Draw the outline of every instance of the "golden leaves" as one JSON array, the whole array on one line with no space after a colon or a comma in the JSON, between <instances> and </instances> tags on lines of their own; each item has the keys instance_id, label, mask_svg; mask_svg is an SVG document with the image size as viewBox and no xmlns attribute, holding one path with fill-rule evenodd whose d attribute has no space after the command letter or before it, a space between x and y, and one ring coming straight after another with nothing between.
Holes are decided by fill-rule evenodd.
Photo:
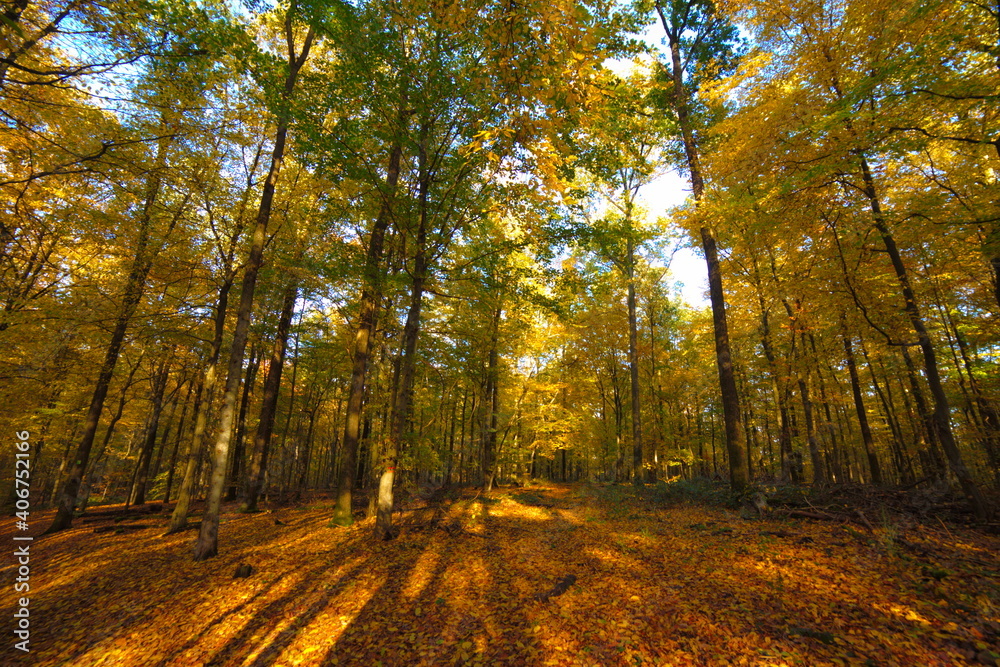
<instances>
[{"instance_id":1,"label":"golden leaves","mask_svg":"<svg viewBox=\"0 0 1000 667\"><path fill-rule=\"evenodd\" d=\"M470 493L442 510L444 521L472 522L479 536L421 528L428 519L409 512L400 537L390 543L371 543L365 523L337 531L325 529L326 508L284 510L288 525L276 531L272 516L245 517L229 522L230 553L196 567L189 564L185 535L161 540L151 531L104 539L82 530L38 544L40 593L34 664L93 665L110 659L125 664L195 664L243 665L265 660L275 664L394 665L484 664L571 665L698 664L711 665L858 664L869 658L881 664L916 665L961 664L968 651L991 650L997 637L995 593L980 579L946 576L929 595L906 561L886 557L865 544L844 542L839 528L826 523L788 523L767 535L770 524L741 520L714 507L657 507L625 493L613 497L576 486L542 486L487 498ZM996 566L996 540L953 530L961 551ZM570 573L578 580L562 594L542 604L533 598ZM255 563L255 576L232 584L231 565L242 560ZM945 534L925 533L910 537L941 551L949 548ZM112 616L94 617L97 608L118 611Z\"/></svg>"}]
</instances>

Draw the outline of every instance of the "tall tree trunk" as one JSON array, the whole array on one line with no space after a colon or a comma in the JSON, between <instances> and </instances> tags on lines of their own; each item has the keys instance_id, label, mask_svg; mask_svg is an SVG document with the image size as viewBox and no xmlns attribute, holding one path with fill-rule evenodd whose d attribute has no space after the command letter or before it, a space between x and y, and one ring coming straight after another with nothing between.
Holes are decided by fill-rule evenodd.
<instances>
[{"instance_id":1,"label":"tall tree trunk","mask_svg":"<svg viewBox=\"0 0 1000 667\"><path fill-rule=\"evenodd\" d=\"M799 373L798 382L804 417L806 423L807 439L811 461L813 465L813 485L824 485L827 481L826 468L818 445L813 408L813 404L810 394L807 374Z\"/></svg>"},{"instance_id":2,"label":"tall tree trunk","mask_svg":"<svg viewBox=\"0 0 1000 667\"><path fill-rule=\"evenodd\" d=\"M909 458L905 450L901 429L895 417L895 413L892 402L886 395L879 382L871 359L863 340L861 340L861 350L870 374L872 385L883 409L884 419L891 433L890 446L897 473L897 477L905 483L912 480L913 474Z\"/></svg>"},{"instance_id":3,"label":"tall tree trunk","mask_svg":"<svg viewBox=\"0 0 1000 667\"><path fill-rule=\"evenodd\" d=\"M319 401L316 406L309 410L309 419L308 426L303 446L301 459L298 465L298 480L296 484L293 498L297 502L301 499L302 495L308 488L308 474L311 463L313 449L314 431L316 418L319 407Z\"/></svg>"},{"instance_id":4,"label":"tall tree trunk","mask_svg":"<svg viewBox=\"0 0 1000 667\"><path fill-rule=\"evenodd\" d=\"M155 255L150 246L153 222L153 208L160 192L169 139L163 139L158 143L155 169L148 176L142 211L138 221L138 236L134 250L135 256L126 279L122 302L97 380L84 423L82 437L69 469L69 473L63 487L56 515L44 534L50 534L70 527L83 475L86 470L105 401L130 322L142 298Z\"/></svg>"},{"instance_id":5,"label":"tall tree trunk","mask_svg":"<svg viewBox=\"0 0 1000 667\"><path fill-rule=\"evenodd\" d=\"M257 172L264 147L264 140L260 141L255 153L236 217L237 223L236 229L229 235L229 245L223 256L223 281L219 288L214 317L214 332L208 360L195 403L195 423L176 505L172 514L170 526L165 534L170 534L185 528L191 501L197 483L202 460L208 414L213 404L218 377L218 365L221 355L229 297L236 273L234 266L238 243L245 227L246 209L254 188L253 179Z\"/></svg>"},{"instance_id":6,"label":"tall tree trunk","mask_svg":"<svg viewBox=\"0 0 1000 667\"><path fill-rule=\"evenodd\" d=\"M156 448L157 453L156 458L151 467L149 479L155 481L159 474L162 466L162 460L164 455L168 449L168 442L170 438L174 424L174 417L177 413L179 398L173 398L168 415L166 419L160 446ZM182 379L172 393L179 395L181 389L186 381L186 379Z\"/></svg>"},{"instance_id":7,"label":"tall tree trunk","mask_svg":"<svg viewBox=\"0 0 1000 667\"><path fill-rule=\"evenodd\" d=\"M267 373L264 384L259 423L254 441L250 467L241 512L256 512L267 466L281 380L287 348L287 340L297 298L297 281L291 281L285 289L277 330L273 343Z\"/></svg>"},{"instance_id":8,"label":"tall tree trunk","mask_svg":"<svg viewBox=\"0 0 1000 667\"><path fill-rule=\"evenodd\" d=\"M442 484L445 488L450 487L452 483L452 479L455 448L455 439L457 423L456 416L458 404L456 392L457 390L457 381L452 392L452 398L449 433L448 440L448 453L447 457L446 470ZM463 392L463 414L464 412L464 402L467 396L467 392Z\"/></svg>"},{"instance_id":9,"label":"tall tree trunk","mask_svg":"<svg viewBox=\"0 0 1000 667\"><path fill-rule=\"evenodd\" d=\"M881 485L883 481L878 459L864 404L852 343L850 337L844 336L843 341L846 359L851 380L852 392L866 454L867 456L872 484Z\"/></svg>"},{"instance_id":10,"label":"tall tree trunk","mask_svg":"<svg viewBox=\"0 0 1000 667\"><path fill-rule=\"evenodd\" d=\"M179 492L177 502L172 513L170 525L164 535L173 534L186 528L189 510L197 479L207 424L208 411L214 398L218 374L218 368L225 330L225 324L229 295L233 282L233 277L227 266L227 273L220 287L215 309L214 322L214 334L210 352L195 408L195 425Z\"/></svg>"},{"instance_id":11,"label":"tall tree trunk","mask_svg":"<svg viewBox=\"0 0 1000 667\"><path fill-rule=\"evenodd\" d=\"M343 444L343 462L338 482L337 499L330 525L347 526L353 524L352 500L357 464L358 445L361 433L362 409L371 343L375 329L379 301L381 296L381 281L380 276L385 236L391 217L392 200L398 183L402 151L401 143L397 142L391 150L388 166L385 197L372 228L365 264L365 282L362 292L358 327L352 351L352 372L347 403ZM401 109L401 126L403 114Z\"/></svg>"},{"instance_id":12,"label":"tall tree trunk","mask_svg":"<svg viewBox=\"0 0 1000 667\"><path fill-rule=\"evenodd\" d=\"M244 385L239 414L237 421L237 430L228 473L229 484L224 501L230 502L236 499L244 473L246 418L249 407L250 399L255 383L261 359L255 345L252 345Z\"/></svg>"},{"instance_id":13,"label":"tall tree trunk","mask_svg":"<svg viewBox=\"0 0 1000 667\"><path fill-rule=\"evenodd\" d=\"M498 355L499 337L499 331L503 309L502 305L498 305L495 310L492 321L490 346L488 356L486 383L483 400L483 405L487 412L482 438L483 446L482 458L483 474L483 488L486 493L491 491L493 484L495 470L499 404L499 392L498 388L499 372L499 359Z\"/></svg>"},{"instance_id":14,"label":"tall tree trunk","mask_svg":"<svg viewBox=\"0 0 1000 667\"><path fill-rule=\"evenodd\" d=\"M627 242L627 302L629 333L629 359L630 381L631 415L633 443L633 471L632 480L634 485L641 485L643 481L643 446L642 437L638 350L638 331L635 280L635 251L634 242L631 236L631 220L629 220L630 233Z\"/></svg>"},{"instance_id":15,"label":"tall tree trunk","mask_svg":"<svg viewBox=\"0 0 1000 667\"><path fill-rule=\"evenodd\" d=\"M159 423L162 411L164 394L169 374L168 360L164 360L160 364L153 379L152 400L152 407L147 430L137 463L136 468L137 473L134 480L130 494L128 504L135 505L141 505L145 503L146 487L153 455L153 451L156 445Z\"/></svg>"},{"instance_id":16,"label":"tall tree trunk","mask_svg":"<svg viewBox=\"0 0 1000 667\"><path fill-rule=\"evenodd\" d=\"M761 314L761 340L766 359L777 411L779 426L779 453L781 461L781 478L786 481L791 478L791 461L792 445L786 397L784 392L780 386L780 376L776 356L774 352L770 325L769 310L765 304L758 278L758 298Z\"/></svg>"},{"instance_id":17,"label":"tall tree trunk","mask_svg":"<svg viewBox=\"0 0 1000 667\"><path fill-rule=\"evenodd\" d=\"M184 400L169 464L163 499L164 504L169 503L176 467L180 443L183 437L185 423L192 392L195 394L195 412L201 399L203 383L199 381L196 389L194 380L192 379Z\"/></svg>"},{"instance_id":18,"label":"tall tree trunk","mask_svg":"<svg viewBox=\"0 0 1000 667\"><path fill-rule=\"evenodd\" d=\"M983 434L982 444L986 452L993 472L995 483L1000 487L1000 415L994 403L985 396L975 375L966 340L949 313L945 311L947 324L952 328L966 374L982 424Z\"/></svg>"},{"instance_id":19,"label":"tall tree trunk","mask_svg":"<svg viewBox=\"0 0 1000 667\"><path fill-rule=\"evenodd\" d=\"M236 324L227 372L227 379L219 421L219 429L213 452L213 464L207 502L193 556L196 561L205 560L217 554L219 513L224 487L235 413L235 404L241 378L241 371L250 322L258 272L262 264L266 232L270 217L275 190L283 159L289 124L287 114L283 110L279 118L268 176L264 184L250 251L243 278ZM301 52L297 55L294 48L294 37L292 21L293 8L289 7L286 14L285 31L289 49L288 58L289 69L282 96L285 103L291 102L298 73L308 56L314 37L312 27L307 32Z\"/></svg>"},{"instance_id":20,"label":"tall tree trunk","mask_svg":"<svg viewBox=\"0 0 1000 667\"><path fill-rule=\"evenodd\" d=\"M91 460L87 470L81 483L81 488L92 486L93 477L96 472L96 468L103 456L115 432L116 427L122 416L128 396L128 392L134 381L135 374L141 364L144 355L140 355L130 369L127 377L123 383L117 407L109 422L103 438ZM86 509L87 497L81 497L79 504L81 511Z\"/></svg>"},{"instance_id":21,"label":"tall tree trunk","mask_svg":"<svg viewBox=\"0 0 1000 667\"><path fill-rule=\"evenodd\" d=\"M865 192L872 212L873 224L881 236L898 280L904 301L904 307L916 334L923 357L926 375L934 402L933 423L939 440L949 461L950 466L965 494L973 511L979 519L986 520L991 511L964 462L951 428L949 403L941 380L933 343L922 319L908 274L893 236L883 215L871 172L866 159L862 157L860 163Z\"/></svg>"},{"instance_id":22,"label":"tall tree trunk","mask_svg":"<svg viewBox=\"0 0 1000 667\"><path fill-rule=\"evenodd\" d=\"M926 471L927 476L932 476L936 479L943 479L946 475L945 463L938 446L937 432L932 411L928 407L921 386L917 369L908 350L904 347L900 350L907 370L908 385L916 407L916 415L919 419L919 425L914 422L913 427L915 438L921 450L926 446L925 456L931 468ZM901 392L908 411L912 414L905 389L900 378Z\"/></svg>"},{"instance_id":23,"label":"tall tree trunk","mask_svg":"<svg viewBox=\"0 0 1000 667\"><path fill-rule=\"evenodd\" d=\"M731 355L723 285L715 232L709 225L699 228L708 271L708 278L715 336L715 343L730 471L731 488L739 493L749 485L749 472L746 461L746 447L740 414L740 404ZM695 138L689 108L688 90L685 84L679 36L672 30L661 5L662 0L656 0L656 8L669 40L674 98L673 104L682 138L695 203L702 201L704 184L698 148Z\"/></svg>"},{"instance_id":24,"label":"tall tree trunk","mask_svg":"<svg viewBox=\"0 0 1000 667\"><path fill-rule=\"evenodd\" d=\"M415 242L416 246L410 293L410 302L403 331L394 398L390 419L390 429L388 441L383 449L382 471L379 482L378 501L374 534L376 539L387 540L393 537L391 517L394 503L393 488L398 456L403 444L412 404L412 391L416 365L416 353L421 321L422 297L428 272L426 252L430 177L427 171L426 138L428 129L425 124L421 129L418 165L420 178L418 199L419 219Z\"/></svg>"}]
</instances>

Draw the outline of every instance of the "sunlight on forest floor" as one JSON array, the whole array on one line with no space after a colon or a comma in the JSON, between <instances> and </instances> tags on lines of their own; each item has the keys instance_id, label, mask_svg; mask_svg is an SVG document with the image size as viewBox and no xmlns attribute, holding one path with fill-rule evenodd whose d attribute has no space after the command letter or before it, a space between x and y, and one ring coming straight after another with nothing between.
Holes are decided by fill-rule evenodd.
<instances>
[{"instance_id":1,"label":"sunlight on forest floor","mask_svg":"<svg viewBox=\"0 0 1000 667\"><path fill-rule=\"evenodd\" d=\"M31 664L38 665L533 665L930 665L989 664L1000 634L998 539L963 529L907 527L907 543L921 545L922 557L902 552L883 534L864 535L835 524L781 520L747 521L722 508L655 505L622 488L603 489L577 485L544 485L448 501L439 512L421 507L401 514L402 534L393 542L373 543L369 520L348 529L326 528L330 510L325 504L249 516L225 514L220 532L220 556L198 564L190 560L194 531L161 539L168 514L140 521L153 527L129 534L95 533L87 523L32 544ZM569 574L577 578L565 592L542 602L538 598ZM237 564L246 562L255 568L250 578L232 579ZM2 604L14 606L10 586Z\"/></svg>"}]
</instances>

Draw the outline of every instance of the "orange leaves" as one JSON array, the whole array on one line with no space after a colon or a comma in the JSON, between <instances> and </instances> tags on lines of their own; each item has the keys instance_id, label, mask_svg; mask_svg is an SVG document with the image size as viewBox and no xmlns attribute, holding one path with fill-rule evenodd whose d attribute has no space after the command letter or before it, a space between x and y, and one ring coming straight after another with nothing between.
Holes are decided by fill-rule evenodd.
<instances>
[{"instance_id":1,"label":"orange leaves","mask_svg":"<svg viewBox=\"0 0 1000 667\"><path fill-rule=\"evenodd\" d=\"M439 509L444 523L459 521L466 533L421 528L435 511L405 513L400 537L389 543L371 543L367 521L348 529L325 529L327 509L288 509L281 516L289 525L276 529L271 516L235 517L228 523L232 548L215 561L191 566L185 536L160 540L150 531L106 539L81 530L37 543L39 561L38 632L33 634L34 664L188 664L377 665L519 664L530 665L756 665L831 664L960 665L996 647L1000 629L995 591L987 578L950 574L963 571L959 560L928 564L925 570L950 573L928 585L912 562L888 555L876 543L845 542L842 531L828 523L746 521L721 508L663 508L637 502L629 491L601 498L569 486L543 486L487 498L467 496ZM918 536L928 550L997 567L995 539L955 531L947 543L928 531ZM542 603L534 598L571 573L578 579L562 593ZM242 560L255 565L252 577L233 582L232 567Z\"/></svg>"}]
</instances>

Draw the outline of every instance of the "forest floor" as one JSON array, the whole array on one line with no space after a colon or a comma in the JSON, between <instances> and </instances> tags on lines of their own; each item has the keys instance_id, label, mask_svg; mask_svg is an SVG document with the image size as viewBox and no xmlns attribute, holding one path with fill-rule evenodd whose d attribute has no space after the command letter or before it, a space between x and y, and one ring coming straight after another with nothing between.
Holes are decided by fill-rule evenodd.
<instances>
[{"instance_id":1,"label":"forest floor","mask_svg":"<svg viewBox=\"0 0 1000 667\"><path fill-rule=\"evenodd\" d=\"M0 664L165 666L198 665L810 665L942 665L991 664L1000 653L1000 539L971 529L883 518L867 526L781 517L747 519L726 507L640 498L631 488L548 484L495 491L488 499L468 490L399 514L400 536L389 542L373 542L370 519L348 528L329 528L330 500L253 515L223 514L218 557L197 564L190 559L195 531L160 538L169 516L166 512L121 523L149 526L124 532L94 530L110 523L76 521L72 530L34 540L30 546L30 655L13 650L12 626L0 651ZM9 556L2 561L2 617L11 625L16 567ZM0 531L2 543L16 546L11 520ZM47 516L32 514L32 534L45 528ZM233 579L240 563L252 565L250 577Z\"/></svg>"}]
</instances>

